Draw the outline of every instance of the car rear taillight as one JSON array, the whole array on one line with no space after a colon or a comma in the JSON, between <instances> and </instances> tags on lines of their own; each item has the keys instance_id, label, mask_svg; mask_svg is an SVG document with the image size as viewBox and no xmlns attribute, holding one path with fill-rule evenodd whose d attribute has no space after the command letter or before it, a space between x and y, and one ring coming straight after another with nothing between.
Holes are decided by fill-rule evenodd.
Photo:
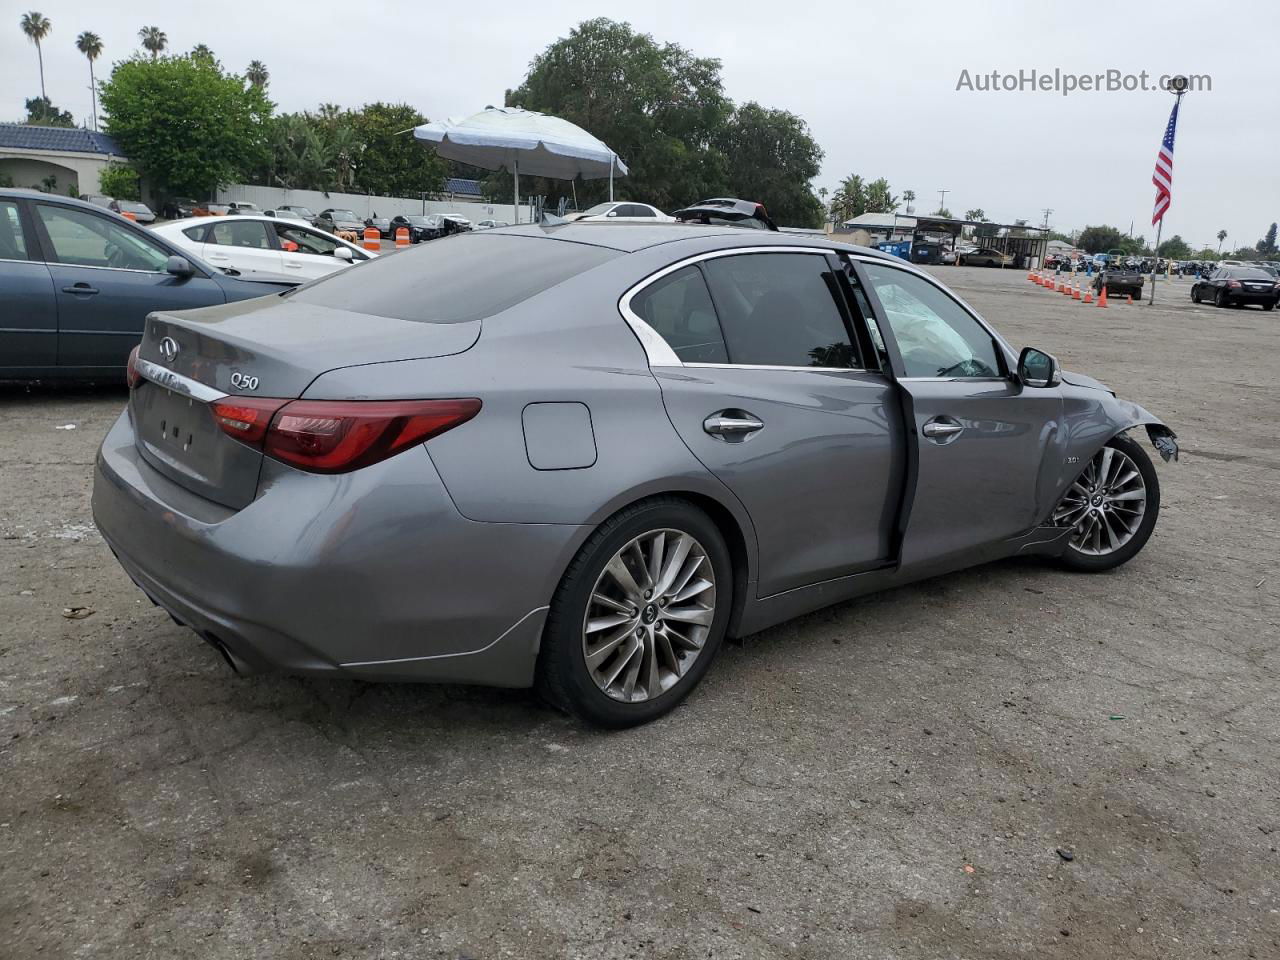
<instances>
[{"instance_id":1,"label":"car rear taillight","mask_svg":"<svg viewBox=\"0 0 1280 960\"><path fill-rule=\"evenodd\" d=\"M139 357L140 348L140 344L133 347L128 357L126 372L126 379L129 389L136 388L142 378L137 366L137 362Z\"/></svg>"},{"instance_id":2,"label":"car rear taillight","mask_svg":"<svg viewBox=\"0 0 1280 960\"><path fill-rule=\"evenodd\" d=\"M285 399L236 396L214 402L211 407L216 424L228 435L248 445L260 448L269 428L273 415L290 401Z\"/></svg>"},{"instance_id":3,"label":"car rear taillight","mask_svg":"<svg viewBox=\"0 0 1280 960\"><path fill-rule=\"evenodd\" d=\"M475 398L398 401L365 401L285 400L264 398L230 397L211 405L215 421L225 433L244 443L262 449L266 455L303 470L320 473L339 473L359 469L390 457L470 420L481 410L482 402Z\"/></svg>"}]
</instances>

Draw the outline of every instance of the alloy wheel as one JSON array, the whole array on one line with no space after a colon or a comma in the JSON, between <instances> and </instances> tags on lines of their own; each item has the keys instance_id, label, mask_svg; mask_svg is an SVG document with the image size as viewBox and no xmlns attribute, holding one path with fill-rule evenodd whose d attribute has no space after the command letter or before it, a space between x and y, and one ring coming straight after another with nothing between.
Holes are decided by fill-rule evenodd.
<instances>
[{"instance_id":1,"label":"alloy wheel","mask_svg":"<svg viewBox=\"0 0 1280 960\"><path fill-rule=\"evenodd\" d=\"M1054 525L1073 527L1070 545L1081 553L1095 556L1109 555L1124 547L1137 533L1146 509L1147 491L1140 469L1126 453L1112 446L1106 446L1099 451L1069 489L1053 515Z\"/></svg>"},{"instance_id":2,"label":"alloy wheel","mask_svg":"<svg viewBox=\"0 0 1280 960\"><path fill-rule=\"evenodd\" d=\"M701 654L715 617L716 591L714 568L701 542L683 531L668 528L650 531L632 539L614 554L601 572L593 588L583 620L582 647L588 672L599 689L613 699L634 703L654 699L678 683Z\"/></svg>"}]
</instances>

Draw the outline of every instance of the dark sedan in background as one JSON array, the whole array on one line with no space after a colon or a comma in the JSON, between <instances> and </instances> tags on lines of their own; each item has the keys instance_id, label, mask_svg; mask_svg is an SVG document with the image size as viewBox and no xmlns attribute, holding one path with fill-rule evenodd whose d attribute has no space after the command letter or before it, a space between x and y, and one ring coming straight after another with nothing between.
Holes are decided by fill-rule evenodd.
<instances>
[{"instance_id":1,"label":"dark sedan in background","mask_svg":"<svg viewBox=\"0 0 1280 960\"><path fill-rule=\"evenodd\" d=\"M128 355L141 338L146 315L155 310L178 310L244 300L291 288L294 284L245 281L228 276L132 222L90 203L27 190L0 189L0 334L0 379L124 377Z\"/></svg>"},{"instance_id":2,"label":"dark sedan in background","mask_svg":"<svg viewBox=\"0 0 1280 960\"><path fill-rule=\"evenodd\" d=\"M345 233L354 234L358 236L362 235L365 225L364 221L356 216L353 211L343 208L330 208L322 211L313 221L313 225L334 234Z\"/></svg>"},{"instance_id":3,"label":"dark sedan in background","mask_svg":"<svg viewBox=\"0 0 1280 960\"><path fill-rule=\"evenodd\" d=\"M1220 307L1258 304L1265 310L1273 310L1280 297L1280 282L1266 270L1256 267L1229 266L1219 268L1211 273L1208 278L1199 279L1192 285L1191 298L1195 303L1210 301Z\"/></svg>"},{"instance_id":4,"label":"dark sedan in background","mask_svg":"<svg viewBox=\"0 0 1280 960\"><path fill-rule=\"evenodd\" d=\"M395 236L396 231L402 228L408 229L411 243L416 243L436 239L444 235L444 219L438 215L411 216L399 215L390 219L391 236Z\"/></svg>"}]
</instances>

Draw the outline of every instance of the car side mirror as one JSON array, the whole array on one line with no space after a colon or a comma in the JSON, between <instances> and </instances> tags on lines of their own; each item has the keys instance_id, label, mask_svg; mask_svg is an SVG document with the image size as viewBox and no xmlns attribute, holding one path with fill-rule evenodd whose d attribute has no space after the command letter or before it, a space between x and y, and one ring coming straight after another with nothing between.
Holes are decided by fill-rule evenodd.
<instances>
[{"instance_id":1,"label":"car side mirror","mask_svg":"<svg viewBox=\"0 0 1280 960\"><path fill-rule=\"evenodd\" d=\"M1062 380L1060 366L1057 359L1051 355L1034 348L1026 347L1021 352L1018 363L1018 377L1023 386L1035 388L1046 388L1059 385Z\"/></svg>"},{"instance_id":2,"label":"car side mirror","mask_svg":"<svg viewBox=\"0 0 1280 960\"><path fill-rule=\"evenodd\" d=\"M171 255L166 262L165 271L173 276L181 278L190 278L195 272L193 265L186 258L176 255Z\"/></svg>"},{"instance_id":3,"label":"car side mirror","mask_svg":"<svg viewBox=\"0 0 1280 960\"><path fill-rule=\"evenodd\" d=\"M347 261L349 262L353 260L353 256L351 250L343 246L340 246L335 249L333 256L338 259Z\"/></svg>"}]
</instances>

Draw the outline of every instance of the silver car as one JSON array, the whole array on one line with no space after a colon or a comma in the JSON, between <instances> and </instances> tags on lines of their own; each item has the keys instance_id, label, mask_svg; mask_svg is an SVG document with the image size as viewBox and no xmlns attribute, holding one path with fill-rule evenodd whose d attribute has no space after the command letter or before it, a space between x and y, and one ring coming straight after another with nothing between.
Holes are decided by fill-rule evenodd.
<instances>
[{"instance_id":1,"label":"silver car","mask_svg":"<svg viewBox=\"0 0 1280 960\"><path fill-rule=\"evenodd\" d=\"M239 671L273 668L311 675L535 686L551 702L599 725L624 726L654 719L677 704L704 676L722 641L861 594L1010 555L1045 555L1074 570L1105 570L1131 559L1149 539L1159 511L1159 482L1150 458L1127 431L1141 426L1166 459L1178 452L1174 434L1151 414L1033 348L1016 352L970 308L925 272L877 251L733 226L590 224L490 229L427 244L262 300L150 317L131 371L131 399L97 456L94 519L124 568L150 598L206 639Z\"/></svg>"}]
</instances>

